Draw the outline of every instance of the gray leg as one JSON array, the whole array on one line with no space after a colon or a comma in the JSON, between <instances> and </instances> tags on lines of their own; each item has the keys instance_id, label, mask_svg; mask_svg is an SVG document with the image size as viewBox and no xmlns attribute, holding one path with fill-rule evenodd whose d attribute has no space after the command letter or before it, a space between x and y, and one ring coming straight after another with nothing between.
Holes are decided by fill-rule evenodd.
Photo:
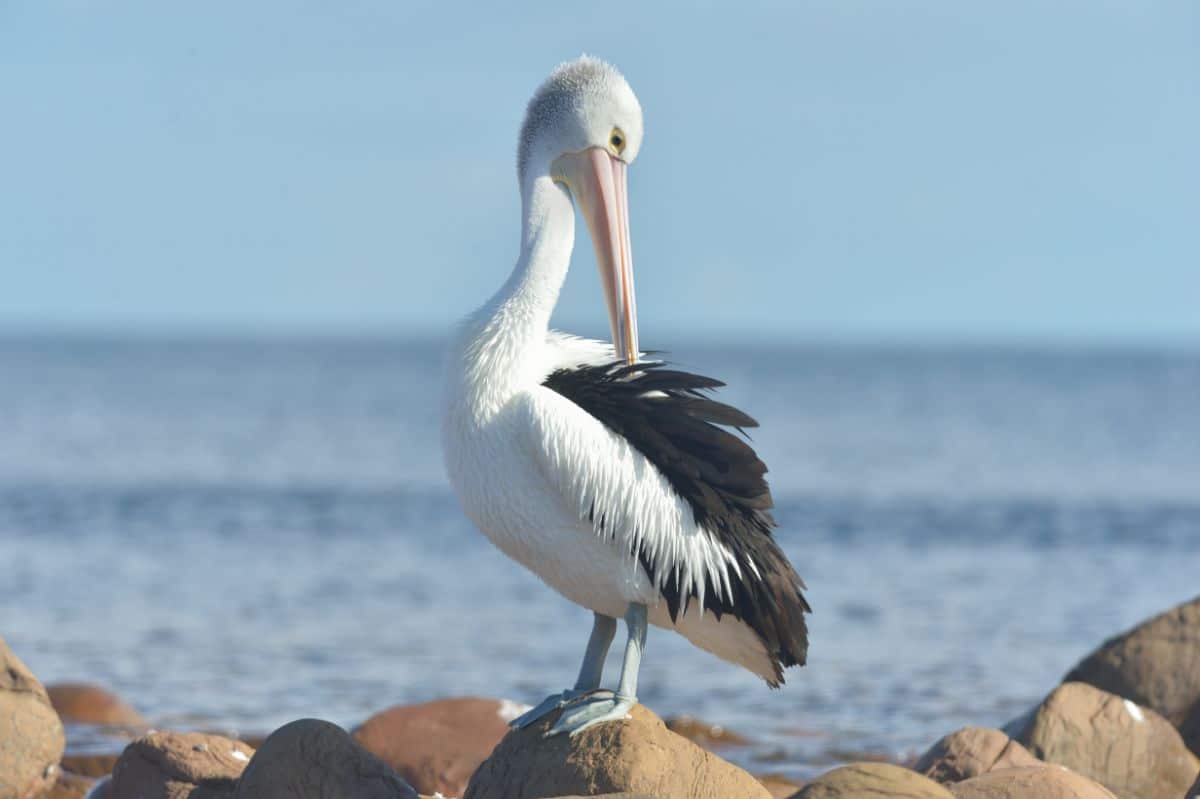
<instances>
[{"instance_id":1,"label":"gray leg","mask_svg":"<svg viewBox=\"0 0 1200 799\"><path fill-rule=\"evenodd\" d=\"M606 658L616 631L616 619L597 613L594 616L594 623L585 654L574 689L581 693L599 688Z\"/></svg>"},{"instance_id":2,"label":"gray leg","mask_svg":"<svg viewBox=\"0 0 1200 799\"><path fill-rule=\"evenodd\" d=\"M624 719L637 700L638 676L647 633L647 609L645 605L631 602L625 616L628 635L618 689L614 695L591 695L571 704L563 713L551 729L546 732L547 737L565 732L574 735L594 725L610 721Z\"/></svg>"},{"instance_id":3,"label":"gray leg","mask_svg":"<svg viewBox=\"0 0 1200 799\"><path fill-rule=\"evenodd\" d=\"M535 707L510 721L509 726L518 729L524 728L550 712L564 706L573 700L599 688L606 657L616 630L616 619L597 613L594 616L594 623L585 654L574 688L547 697Z\"/></svg>"}]
</instances>

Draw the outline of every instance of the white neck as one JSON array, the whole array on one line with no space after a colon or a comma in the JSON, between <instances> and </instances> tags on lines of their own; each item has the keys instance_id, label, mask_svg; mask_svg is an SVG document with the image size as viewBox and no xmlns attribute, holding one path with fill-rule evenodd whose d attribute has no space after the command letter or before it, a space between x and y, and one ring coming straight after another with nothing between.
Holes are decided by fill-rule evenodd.
<instances>
[{"instance_id":1,"label":"white neck","mask_svg":"<svg viewBox=\"0 0 1200 799\"><path fill-rule=\"evenodd\" d=\"M494 408L531 381L541 379L542 352L545 348L550 317L567 273L574 240L574 210L569 193L545 173L528 178L522 186L523 230L520 256L509 278L485 305L469 317L458 338L450 375L457 383L457 394L475 404L485 403Z\"/></svg>"}]
</instances>

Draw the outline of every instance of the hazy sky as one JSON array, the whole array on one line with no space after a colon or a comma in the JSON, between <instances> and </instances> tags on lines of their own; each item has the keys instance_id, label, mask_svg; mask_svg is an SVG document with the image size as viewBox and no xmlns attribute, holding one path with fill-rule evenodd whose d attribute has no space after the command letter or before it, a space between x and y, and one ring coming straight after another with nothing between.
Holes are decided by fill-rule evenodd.
<instances>
[{"instance_id":1,"label":"hazy sky","mask_svg":"<svg viewBox=\"0 0 1200 799\"><path fill-rule=\"evenodd\" d=\"M485 299L510 271L518 246L519 205L513 164L516 134L528 95L555 64L587 50L624 70L646 110L646 142L630 175L633 240L643 342L649 346L689 332L866 338L1200 340L1200 2L826 2L762 4L498 3L69 2L6 0L0 11L0 329L440 330ZM606 319L589 245L577 254L557 319L565 327L604 334Z\"/></svg>"}]
</instances>

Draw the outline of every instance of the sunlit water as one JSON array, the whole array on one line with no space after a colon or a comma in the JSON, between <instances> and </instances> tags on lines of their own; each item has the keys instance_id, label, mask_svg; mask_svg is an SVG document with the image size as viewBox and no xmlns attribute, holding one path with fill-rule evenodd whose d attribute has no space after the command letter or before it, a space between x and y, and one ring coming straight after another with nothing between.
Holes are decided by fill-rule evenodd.
<instances>
[{"instance_id":1,"label":"sunlit water","mask_svg":"<svg viewBox=\"0 0 1200 799\"><path fill-rule=\"evenodd\" d=\"M534 700L573 681L591 615L561 599L492 549L462 516L442 476L437 429L440 349L432 343L339 341L105 342L0 340L0 632L43 680L89 679L112 687L161 725L263 732L299 716L321 716L349 726L386 705L461 693ZM818 348L773 351L748 347L721 351L675 349L676 361L730 382L722 396L760 419L754 443L771 467L783 546L808 584L812 605L810 662L779 691L661 631L652 630L642 675L642 701L662 715L687 713L727 725L755 741L729 756L755 770L803 776L864 752L906 757L959 725L1003 723L1047 692L1077 660L1105 638L1200 591L1200 355L1183 353L925 351Z\"/></svg>"}]
</instances>

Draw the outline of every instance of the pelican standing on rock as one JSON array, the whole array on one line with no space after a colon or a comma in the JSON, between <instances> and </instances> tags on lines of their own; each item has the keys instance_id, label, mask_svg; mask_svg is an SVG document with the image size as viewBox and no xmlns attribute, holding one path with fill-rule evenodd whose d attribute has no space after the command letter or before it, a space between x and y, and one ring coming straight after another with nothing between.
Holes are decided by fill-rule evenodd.
<instances>
[{"instance_id":1,"label":"pelican standing on rock","mask_svg":"<svg viewBox=\"0 0 1200 799\"><path fill-rule=\"evenodd\" d=\"M807 650L804 585L772 536L771 500L763 464L745 441L721 427L755 427L753 418L706 395L723 383L639 359L627 198L627 172L643 142L641 105L622 75L608 63L586 56L556 68L530 101L519 137L518 168L522 201L522 248L514 270L495 296L463 323L452 345L447 368L443 445L448 474L467 515L497 547L568 599L594 612L594 624L575 687L552 695L511 724L521 728L561 706L563 713L546 734L575 733L599 723L624 718L634 703L648 624L674 630L705 651L746 668L777 688L786 667L804 664ZM606 295L613 344L549 331L548 324L568 269L574 238L574 201L587 221ZM600 690L603 664L621 616L629 632L617 690Z\"/></svg>"}]
</instances>

